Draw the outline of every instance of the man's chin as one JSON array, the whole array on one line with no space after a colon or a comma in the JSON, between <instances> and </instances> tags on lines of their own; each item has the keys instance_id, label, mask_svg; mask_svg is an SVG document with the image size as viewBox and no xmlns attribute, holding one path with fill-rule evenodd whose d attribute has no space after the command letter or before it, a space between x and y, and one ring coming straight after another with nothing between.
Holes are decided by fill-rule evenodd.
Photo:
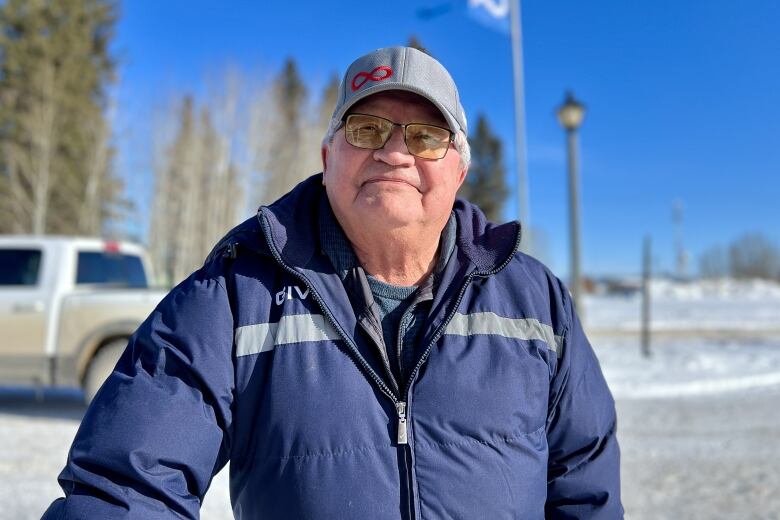
<instances>
[{"instance_id":1,"label":"man's chin","mask_svg":"<svg viewBox=\"0 0 780 520\"><path fill-rule=\"evenodd\" d=\"M382 196L377 196L366 198L359 212L361 220L369 221L373 224L382 227L392 228L406 226L417 220L417 216L420 204L419 197L413 197L391 196L387 193Z\"/></svg>"}]
</instances>

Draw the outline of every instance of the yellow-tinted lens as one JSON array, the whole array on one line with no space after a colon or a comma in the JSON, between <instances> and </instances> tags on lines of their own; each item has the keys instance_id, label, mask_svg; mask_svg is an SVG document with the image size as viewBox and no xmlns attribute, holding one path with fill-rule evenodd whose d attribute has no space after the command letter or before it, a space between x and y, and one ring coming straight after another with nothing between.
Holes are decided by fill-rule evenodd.
<instances>
[{"instance_id":1,"label":"yellow-tinted lens","mask_svg":"<svg viewBox=\"0 0 780 520\"><path fill-rule=\"evenodd\" d=\"M407 147L410 153L416 156L427 159L440 159L444 157L449 147L451 134L447 129L425 124L408 124L406 127L406 141Z\"/></svg>"},{"instance_id":2,"label":"yellow-tinted lens","mask_svg":"<svg viewBox=\"0 0 780 520\"><path fill-rule=\"evenodd\" d=\"M388 139L392 131L393 123L387 120L377 117L359 114L353 114L346 117L345 130L345 136L348 143L360 148L377 149L382 148Z\"/></svg>"}]
</instances>

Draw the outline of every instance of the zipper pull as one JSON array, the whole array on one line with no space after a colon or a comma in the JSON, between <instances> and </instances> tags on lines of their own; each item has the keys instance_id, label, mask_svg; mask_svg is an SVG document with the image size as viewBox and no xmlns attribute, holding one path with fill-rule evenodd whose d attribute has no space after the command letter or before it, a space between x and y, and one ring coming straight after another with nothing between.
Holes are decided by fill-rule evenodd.
<instances>
[{"instance_id":1,"label":"zipper pull","mask_svg":"<svg viewBox=\"0 0 780 520\"><path fill-rule=\"evenodd\" d=\"M398 427L397 442L399 445L403 445L408 444L407 433L406 402L397 402L396 407L398 415Z\"/></svg>"}]
</instances>

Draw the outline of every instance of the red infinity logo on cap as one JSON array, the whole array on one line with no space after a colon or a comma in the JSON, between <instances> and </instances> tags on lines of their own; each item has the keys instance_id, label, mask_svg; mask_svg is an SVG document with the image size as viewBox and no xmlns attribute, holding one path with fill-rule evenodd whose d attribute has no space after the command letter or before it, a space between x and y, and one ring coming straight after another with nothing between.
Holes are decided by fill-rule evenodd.
<instances>
[{"instance_id":1,"label":"red infinity logo on cap","mask_svg":"<svg viewBox=\"0 0 780 520\"><path fill-rule=\"evenodd\" d=\"M373 81L382 81L392 76L393 72L391 68L387 66L379 66L368 72L362 71L355 75L352 81L351 86L353 92L357 90L370 80ZM382 75L378 75L378 73L382 73Z\"/></svg>"}]
</instances>

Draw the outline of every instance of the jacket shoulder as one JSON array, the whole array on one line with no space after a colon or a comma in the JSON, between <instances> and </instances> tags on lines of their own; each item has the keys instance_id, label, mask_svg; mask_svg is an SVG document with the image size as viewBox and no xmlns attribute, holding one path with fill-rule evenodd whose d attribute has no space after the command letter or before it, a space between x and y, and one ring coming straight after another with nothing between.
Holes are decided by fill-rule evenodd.
<instances>
[{"instance_id":1,"label":"jacket shoulder","mask_svg":"<svg viewBox=\"0 0 780 520\"><path fill-rule=\"evenodd\" d=\"M217 260L221 258L236 258L239 250L242 249L253 251L264 255L267 251L267 245L263 237L261 228L256 215L247 219L226 233L215 245L204 261L204 267L212 264Z\"/></svg>"},{"instance_id":2,"label":"jacket shoulder","mask_svg":"<svg viewBox=\"0 0 780 520\"><path fill-rule=\"evenodd\" d=\"M508 267L509 275L520 279L534 300L543 304L543 308L549 308L550 320L556 335L564 335L571 325L571 299L568 289L562 280L555 275L543 262L523 252L517 251Z\"/></svg>"}]
</instances>

